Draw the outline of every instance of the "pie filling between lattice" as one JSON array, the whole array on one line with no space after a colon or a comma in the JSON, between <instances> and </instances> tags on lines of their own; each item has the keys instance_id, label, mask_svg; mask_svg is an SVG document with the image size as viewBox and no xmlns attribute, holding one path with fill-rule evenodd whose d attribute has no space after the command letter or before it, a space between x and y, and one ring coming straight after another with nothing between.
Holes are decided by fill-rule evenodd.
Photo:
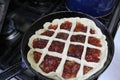
<instances>
[{"instance_id":1,"label":"pie filling between lattice","mask_svg":"<svg viewBox=\"0 0 120 80\"><path fill-rule=\"evenodd\" d=\"M39 29L39 30L35 32L35 34L30 37L28 45L30 48L30 49L27 55L28 62L30 63L31 67L41 74L49 78L51 78L57 80L62 80L67 79L74 80L83 80L88 78L92 75L94 74L102 68L107 58L107 54L108 50L106 38L105 36L92 20L86 18L82 18L76 17L74 18L69 18L55 19L51 22L47 22L43 25L43 29Z\"/></svg>"}]
</instances>

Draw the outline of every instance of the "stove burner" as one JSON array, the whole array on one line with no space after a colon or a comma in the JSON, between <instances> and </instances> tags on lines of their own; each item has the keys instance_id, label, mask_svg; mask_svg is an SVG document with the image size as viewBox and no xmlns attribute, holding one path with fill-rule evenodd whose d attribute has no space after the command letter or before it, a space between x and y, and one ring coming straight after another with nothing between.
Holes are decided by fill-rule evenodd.
<instances>
[{"instance_id":1,"label":"stove burner","mask_svg":"<svg viewBox=\"0 0 120 80\"><path fill-rule=\"evenodd\" d=\"M60 4L60 1L49 0L45 1L47 0L29 0L25 2L15 2L15 4L19 4L17 6L19 7L13 11L12 11L7 15L12 16L12 18L17 25L18 25L20 26L15 26L16 30L23 33L27 31L32 23L38 19L39 18L45 15L54 11L54 13L57 9L57 11L59 10L63 10L67 8L63 7L64 6ZM56 7L57 6L59 7Z\"/></svg>"},{"instance_id":2,"label":"stove burner","mask_svg":"<svg viewBox=\"0 0 120 80\"><path fill-rule=\"evenodd\" d=\"M2 30L1 33L1 35L0 35L2 39L0 39L0 43L1 42L5 43L7 40L8 45L13 44L11 43L15 43L13 42L20 37L20 31L19 33L16 29L17 24L15 22L12 17L14 16L10 16L10 17L6 19Z\"/></svg>"},{"instance_id":3,"label":"stove burner","mask_svg":"<svg viewBox=\"0 0 120 80\"><path fill-rule=\"evenodd\" d=\"M12 19L6 19L5 22L6 22L3 27L2 32L3 35L7 35L11 34L15 31L15 27L16 25Z\"/></svg>"}]
</instances>

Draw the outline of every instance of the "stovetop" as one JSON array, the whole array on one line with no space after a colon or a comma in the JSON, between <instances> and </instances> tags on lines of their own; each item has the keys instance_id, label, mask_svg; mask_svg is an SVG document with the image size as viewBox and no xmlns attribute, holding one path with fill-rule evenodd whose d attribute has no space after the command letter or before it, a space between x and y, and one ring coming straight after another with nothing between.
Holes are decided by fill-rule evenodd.
<instances>
[{"instance_id":1,"label":"stovetop","mask_svg":"<svg viewBox=\"0 0 120 80\"><path fill-rule=\"evenodd\" d=\"M24 34L29 28L31 24L39 18L50 13L60 11L68 11L65 5L65 0L41 0L41 2L39 2L39 0L4 0L0 0L0 36L0 53L1 51L0 58L0 66L1 72L7 69L10 69L10 66L12 66L16 64L17 63L21 62L20 46L21 40ZM116 0L116 2L112 12L109 14L103 17L97 17L108 29L113 37L114 39L115 33L116 35L118 21L120 18L120 14L119 16L120 10L118 4L119 2L120 4L119 0ZM20 74L16 75L16 74L11 76L10 79L23 80L38 80L38 78L28 70L24 71L23 70Z\"/></svg>"}]
</instances>

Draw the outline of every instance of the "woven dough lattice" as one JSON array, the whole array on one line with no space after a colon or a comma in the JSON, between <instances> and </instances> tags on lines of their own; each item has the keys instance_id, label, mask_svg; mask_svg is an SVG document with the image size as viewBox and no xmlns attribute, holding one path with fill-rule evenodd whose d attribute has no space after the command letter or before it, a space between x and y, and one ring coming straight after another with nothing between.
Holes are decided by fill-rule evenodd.
<instances>
[{"instance_id":1,"label":"woven dough lattice","mask_svg":"<svg viewBox=\"0 0 120 80\"><path fill-rule=\"evenodd\" d=\"M47 22L43 25L43 29L39 29L39 30L35 32L35 34L30 37L28 45L30 48L30 49L27 56L28 61L31 65L31 67L41 74L49 78L51 78L57 80L83 80L88 78L92 75L94 74L102 68L107 58L107 54L108 50L107 45L106 38L99 28L96 25L92 20L86 18L82 18L77 17L73 18L69 18L55 19L51 22Z\"/></svg>"}]
</instances>

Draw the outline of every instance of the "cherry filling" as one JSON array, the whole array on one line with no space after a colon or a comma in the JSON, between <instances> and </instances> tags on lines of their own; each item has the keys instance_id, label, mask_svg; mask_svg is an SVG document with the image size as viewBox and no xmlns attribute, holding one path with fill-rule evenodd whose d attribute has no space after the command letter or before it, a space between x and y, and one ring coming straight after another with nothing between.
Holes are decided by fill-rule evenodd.
<instances>
[{"instance_id":1,"label":"cherry filling","mask_svg":"<svg viewBox=\"0 0 120 80\"><path fill-rule=\"evenodd\" d=\"M101 59L99 59L100 55L100 50L92 48L87 48L86 56L85 57L86 61L91 62L97 62Z\"/></svg>"},{"instance_id":2,"label":"cherry filling","mask_svg":"<svg viewBox=\"0 0 120 80\"><path fill-rule=\"evenodd\" d=\"M70 31L72 26L72 23L68 21L65 21L65 22L61 24L60 29L64 29Z\"/></svg>"},{"instance_id":3,"label":"cherry filling","mask_svg":"<svg viewBox=\"0 0 120 80\"><path fill-rule=\"evenodd\" d=\"M36 63L38 63L39 60L41 56L41 53L34 51L36 52L33 52L34 57L33 57Z\"/></svg>"},{"instance_id":4,"label":"cherry filling","mask_svg":"<svg viewBox=\"0 0 120 80\"><path fill-rule=\"evenodd\" d=\"M89 71L93 69L92 67L84 66L83 70L84 68L83 74L85 74L89 72Z\"/></svg>"},{"instance_id":5,"label":"cherry filling","mask_svg":"<svg viewBox=\"0 0 120 80\"><path fill-rule=\"evenodd\" d=\"M85 41L86 36L82 35L72 35L70 40L74 42L79 42L84 43Z\"/></svg>"},{"instance_id":6,"label":"cherry filling","mask_svg":"<svg viewBox=\"0 0 120 80\"><path fill-rule=\"evenodd\" d=\"M33 48L40 48L41 49L45 48L48 42L48 40L36 38L36 39L33 40Z\"/></svg>"},{"instance_id":7,"label":"cherry filling","mask_svg":"<svg viewBox=\"0 0 120 80\"><path fill-rule=\"evenodd\" d=\"M53 41L50 46L48 50L50 51L59 52L57 53L62 53L64 48L65 43L57 41Z\"/></svg>"},{"instance_id":8,"label":"cherry filling","mask_svg":"<svg viewBox=\"0 0 120 80\"><path fill-rule=\"evenodd\" d=\"M63 40L67 40L68 36L68 34L60 32L60 33L57 34L56 38L63 39Z\"/></svg>"},{"instance_id":9,"label":"cherry filling","mask_svg":"<svg viewBox=\"0 0 120 80\"><path fill-rule=\"evenodd\" d=\"M77 63L73 61L66 61L65 63L63 72L62 77L66 79L71 78L77 77L76 76L76 75L80 67L80 64Z\"/></svg>"},{"instance_id":10,"label":"cherry filling","mask_svg":"<svg viewBox=\"0 0 120 80\"><path fill-rule=\"evenodd\" d=\"M59 25L53 25L51 24L48 28L48 29L52 29L56 30L58 26Z\"/></svg>"},{"instance_id":11,"label":"cherry filling","mask_svg":"<svg viewBox=\"0 0 120 80\"><path fill-rule=\"evenodd\" d=\"M95 30L91 29L90 28L90 33L93 34L95 34Z\"/></svg>"},{"instance_id":12,"label":"cherry filling","mask_svg":"<svg viewBox=\"0 0 120 80\"><path fill-rule=\"evenodd\" d=\"M88 39L88 43L96 46L101 47L101 44L99 39L94 37L89 37Z\"/></svg>"},{"instance_id":13,"label":"cherry filling","mask_svg":"<svg viewBox=\"0 0 120 80\"><path fill-rule=\"evenodd\" d=\"M74 32L81 32L79 31L83 32L87 32L87 27L86 27L82 24L79 22L78 23L77 21L76 26L74 30Z\"/></svg>"},{"instance_id":14,"label":"cherry filling","mask_svg":"<svg viewBox=\"0 0 120 80\"><path fill-rule=\"evenodd\" d=\"M84 47L80 45L76 45L70 44L68 51L68 54L66 55L73 57L81 59L81 57L83 50Z\"/></svg>"},{"instance_id":15,"label":"cherry filling","mask_svg":"<svg viewBox=\"0 0 120 80\"><path fill-rule=\"evenodd\" d=\"M44 72L48 73L54 71L56 71L57 68L60 63L61 59L59 58L47 55L46 55L44 59L40 65L39 66Z\"/></svg>"},{"instance_id":16,"label":"cherry filling","mask_svg":"<svg viewBox=\"0 0 120 80\"><path fill-rule=\"evenodd\" d=\"M51 37L54 33L53 31L52 31L47 30L40 35L43 35Z\"/></svg>"}]
</instances>

